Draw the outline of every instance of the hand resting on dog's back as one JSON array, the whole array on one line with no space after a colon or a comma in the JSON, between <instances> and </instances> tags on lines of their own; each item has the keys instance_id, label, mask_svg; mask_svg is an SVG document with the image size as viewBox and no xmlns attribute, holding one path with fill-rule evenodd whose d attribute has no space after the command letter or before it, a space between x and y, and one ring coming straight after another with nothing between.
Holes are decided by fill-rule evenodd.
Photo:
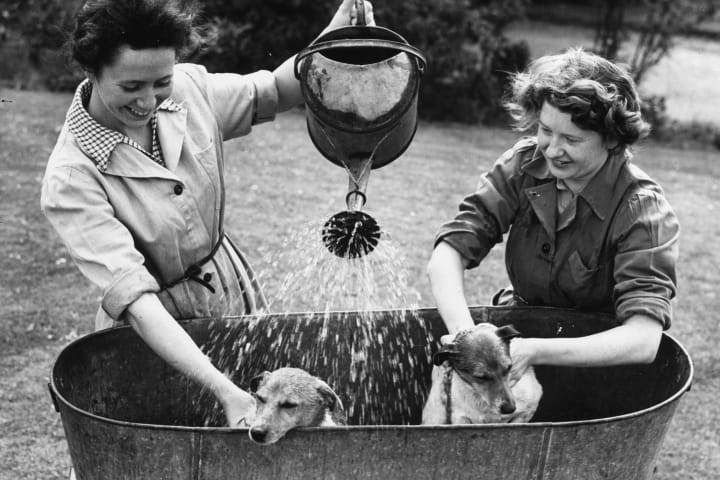
<instances>
[{"instance_id":1,"label":"hand resting on dog's back","mask_svg":"<svg viewBox=\"0 0 720 480\"><path fill-rule=\"evenodd\" d=\"M513 422L528 422L533 416L542 395L542 389L531 366L515 384L511 386L509 376L512 365L509 349L509 341L520 334L511 326L498 327L489 323L479 323L473 327L457 333L453 339L442 346L435 355L431 387L422 415L422 424L463 424Z\"/></svg>"}]
</instances>

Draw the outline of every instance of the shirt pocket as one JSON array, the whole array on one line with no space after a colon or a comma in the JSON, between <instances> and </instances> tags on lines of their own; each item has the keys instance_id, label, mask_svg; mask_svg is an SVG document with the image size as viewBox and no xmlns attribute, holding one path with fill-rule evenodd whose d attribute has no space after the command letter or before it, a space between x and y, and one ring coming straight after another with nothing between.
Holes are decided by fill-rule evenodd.
<instances>
[{"instance_id":1,"label":"shirt pocket","mask_svg":"<svg viewBox=\"0 0 720 480\"><path fill-rule=\"evenodd\" d=\"M206 191L206 194L215 191L220 182L220 177L222 174L220 162L218 158L218 152L216 151L214 139L211 137L201 139L192 145L191 151L194 158L194 166L195 172L194 177L194 181L200 189ZM210 201L210 197L206 198L201 198L201 201Z\"/></svg>"},{"instance_id":2,"label":"shirt pocket","mask_svg":"<svg viewBox=\"0 0 720 480\"><path fill-rule=\"evenodd\" d=\"M191 149L192 154L200 161L207 161L208 157L214 160L216 156L215 154L214 141L212 137L203 138L195 140Z\"/></svg>"},{"instance_id":3,"label":"shirt pocket","mask_svg":"<svg viewBox=\"0 0 720 480\"><path fill-rule=\"evenodd\" d=\"M567 262L568 274L566 278L570 281L561 286L573 304L579 307L587 307L612 306L611 289L608 288L607 276L609 268L605 263L599 264L597 262L588 264L584 261L576 249L570 255Z\"/></svg>"}]
</instances>

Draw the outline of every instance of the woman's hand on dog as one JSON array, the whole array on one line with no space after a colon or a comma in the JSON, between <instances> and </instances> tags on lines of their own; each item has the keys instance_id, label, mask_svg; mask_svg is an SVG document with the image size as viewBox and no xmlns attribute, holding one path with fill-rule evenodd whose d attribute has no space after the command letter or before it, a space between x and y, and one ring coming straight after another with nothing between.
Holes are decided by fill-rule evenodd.
<instances>
[{"instance_id":1,"label":"woman's hand on dog","mask_svg":"<svg viewBox=\"0 0 720 480\"><path fill-rule=\"evenodd\" d=\"M223 407L227 422L229 427L249 427L255 417L256 409L256 402L252 395L245 391L239 388L222 401Z\"/></svg>"},{"instance_id":2,"label":"woman's hand on dog","mask_svg":"<svg viewBox=\"0 0 720 480\"><path fill-rule=\"evenodd\" d=\"M526 373L527 369L533 365L533 358L534 352L532 339L522 338L513 338L510 342L510 353L512 361L512 366L510 374L510 385L514 385Z\"/></svg>"}]
</instances>

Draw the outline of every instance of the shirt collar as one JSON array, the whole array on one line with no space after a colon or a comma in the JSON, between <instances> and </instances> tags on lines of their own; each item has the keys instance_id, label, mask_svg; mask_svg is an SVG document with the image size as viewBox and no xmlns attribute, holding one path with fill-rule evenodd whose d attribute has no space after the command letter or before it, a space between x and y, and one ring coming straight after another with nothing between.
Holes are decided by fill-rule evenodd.
<instances>
[{"instance_id":1,"label":"shirt collar","mask_svg":"<svg viewBox=\"0 0 720 480\"><path fill-rule=\"evenodd\" d=\"M596 174L589 181L577 196L582 197L589 205L593 211L600 219L604 219L611 211L615 194L618 187L618 182L622 169L631 158L631 154L627 151L616 155L611 155ZM554 178L550 172L545 158L537 146L532 156L521 168L526 173L540 180L549 180Z\"/></svg>"},{"instance_id":2,"label":"shirt collar","mask_svg":"<svg viewBox=\"0 0 720 480\"><path fill-rule=\"evenodd\" d=\"M92 83L86 78L77 88L67 115L68 127L77 140L81 149L96 165L98 169L104 172L107 168L112 152L119 143L126 143L135 146L134 142L122 133L108 128L100 124L90 116L85 106L89 103L92 91ZM156 109L171 112L181 111L183 107L174 102L170 97L165 100Z\"/></svg>"}]
</instances>

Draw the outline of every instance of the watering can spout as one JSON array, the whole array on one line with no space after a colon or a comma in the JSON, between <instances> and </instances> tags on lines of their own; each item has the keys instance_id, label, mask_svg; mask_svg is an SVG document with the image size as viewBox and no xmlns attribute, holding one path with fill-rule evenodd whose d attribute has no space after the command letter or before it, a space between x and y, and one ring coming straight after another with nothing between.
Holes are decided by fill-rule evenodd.
<instances>
[{"instance_id":1,"label":"watering can spout","mask_svg":"<svg viewBox=\"0 0 720 480\"><path fill-rule=\"evenodd\" d=\"M340 257L347 258L356 258L361 257L373 251L377 244L381 234L381 230L375 219L366 213L361 211L366 201L365 193L372 165L372 155L366 158L352 159L342 163L348 172L349 180L348 193L346 197L347 210L335 214L324 225L321 233L324 244L329 251Z\"/></svg>"},{"instance_id":2,"label":"watering can spout","mask_svg":"<svg viewBox=\"0 0 720 480\"><path fill-rule=\"evenodd\" d=\"M346 166L349 178L348 191L346 198L346 204L349 211L360 211L366 202L366 198L365 191L366 191L372 165L372 158L364 158L359 160L350 162Z\"/></svg>"}]
</instances>

